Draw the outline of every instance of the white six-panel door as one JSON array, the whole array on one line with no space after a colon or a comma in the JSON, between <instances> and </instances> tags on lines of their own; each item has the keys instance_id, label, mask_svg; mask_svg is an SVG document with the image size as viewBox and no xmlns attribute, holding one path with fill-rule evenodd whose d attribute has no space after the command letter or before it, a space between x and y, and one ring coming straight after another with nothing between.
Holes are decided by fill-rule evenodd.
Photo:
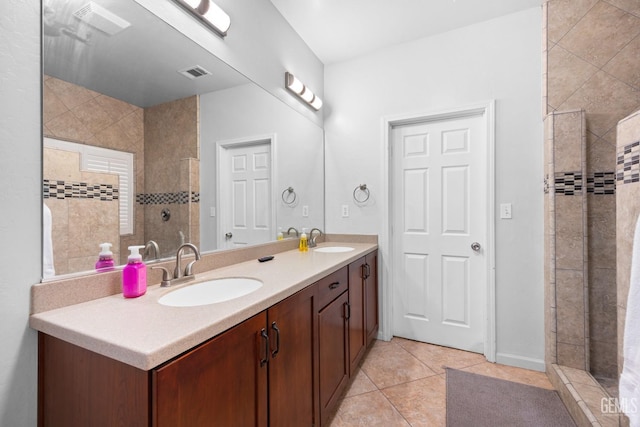
<instances>
[{"instance_id":1,"label":"white six-panel door","mask_svg":"<svg viewBox=\"0 0 640 427\"><path fill-rule=\"evenodd\" d=\"M219 237L219 248L229 248L267 242L273 239L272 223L271 180L271 156L269 143L247 145L232 146L221 149L220 170L220 203L219 210L220 214L221 230Z\"/></svg>"},{"instance_id":2,"label":"white six-panel door","mask_svg":"<svg viewBox=\"0 0 640 427\"><path fill-rule=\"evenodd\" d=\"M394 127L391 132L392 177L391 181L393 281L393 332L397 336L477 352L484 353L484 344L487 267L484 246L487 241L488 166L486 121L482 114L469 117L453 118Z\"/></svg>"}]
</instances>

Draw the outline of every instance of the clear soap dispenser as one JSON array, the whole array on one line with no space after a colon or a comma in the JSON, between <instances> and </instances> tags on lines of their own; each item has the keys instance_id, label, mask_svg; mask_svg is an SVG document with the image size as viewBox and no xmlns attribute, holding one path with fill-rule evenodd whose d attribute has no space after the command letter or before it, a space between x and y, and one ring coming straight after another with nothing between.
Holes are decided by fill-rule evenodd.
<instances>
[{"instance_id":1,"label":"clear soap dispenser","mask_svg":"<svg viewBox=\"0 0 640 427\"><path fill-rule=\"evenodd\" d=\"M142 260L142 255L138 252L145 247L143 246L129 246L130 254L128 257L128 262L123 271L122 280L123 296L126 298L134 298L145 294L147 289L146 267Z\"/></svg>"},{"instance_id":2,"label":"clear soap dispenser","mask_svg":"<svg viewBox=\"0 0 640 427\"><path fill-rule=\"evenodd\" d=\"M303 252L307 252L308 250L308 241L306 232L307 232L306 228L303 228L300 236L299 245L299 251Z\"/></svg>"}]
</instances>

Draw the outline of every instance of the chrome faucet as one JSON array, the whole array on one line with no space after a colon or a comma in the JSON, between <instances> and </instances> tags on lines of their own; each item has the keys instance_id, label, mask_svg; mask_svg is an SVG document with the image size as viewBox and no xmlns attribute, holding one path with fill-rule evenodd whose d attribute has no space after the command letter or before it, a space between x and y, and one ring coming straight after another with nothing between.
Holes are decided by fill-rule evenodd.
<instances>
[{"instance_id":1,"label":"chrome faucet","mask_svg":"<svg viewBox=\"0 0 640 427\"><path fill-rule=\"evenodd\" d=\"M316 238L322 235L323 234L321 230L318 228L312 228L309 234L309 242L308 246L311 247L317 247ZM314 231L316 231L319 233L315 236L313 236Z\"/></svg>"},{"instance_id":2,"label":"chrome faucet","mask_svg":"<svg viewBox=\"0 0 640 427\"><path fill-rule=\"evenodd\" d=\"M194 263L202 258L196 246L191 243L183 243L178 249L176 255L176 264L172 278L170 272L167 268L161 267L152 267L152 269L159 269L163 271L163 277L161 283L161 287L167 287L194 279L193 267ZM183 272L181 265L182 256L186 248L190 248L194 252L195 258L193 261L189 262Z\"/></svg>"},{"instance_id":3,"label":"chrome faucet","mask_svg":"<svg viewBox=\"0 0 640 427\"><path fill-rule=\"evenodd\" d=\"M298 230L294 227L290 227L287 231L287 235L291 236L291 232L292 230L295 231L295 235L298 236L299 236L299 234Z\"/></svg>"},{"instance_id":4,"label":"chrome faucet","mask_svg":"<svg viewBox=\"0 0 640 427\"><path fill-rule=\"evenodd\" d=\"M158 259L159 253L159 248L157 243L153 240L149 240L146 244L143 253L143 257L146 259ZM151 251L153 251L153 258L149 258L151 254Z\"/></svg>"}]
</instances>

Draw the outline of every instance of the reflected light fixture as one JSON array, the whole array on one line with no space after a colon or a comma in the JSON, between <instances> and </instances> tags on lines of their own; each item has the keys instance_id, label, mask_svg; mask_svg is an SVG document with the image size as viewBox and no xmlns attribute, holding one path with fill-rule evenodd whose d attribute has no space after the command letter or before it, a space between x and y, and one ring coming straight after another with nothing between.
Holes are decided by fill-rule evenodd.
<instances>
[{"instance_id":1,"label":"reflected light fixture","mask_svg":"<svg viewBox=\"0 0 640 427\"><path fill-rule=\"evenodd\" d=\"M285 87L303 100L315 110L318 111L322 106L322 100L317 96L297 78L292 74L286 71L285 76Z\"/></svg>"},{"instance_id":2,"label":"reflected light fixture","mask_svg":"<svg viewBox=\"0 0 640 427\"><path fill-rule=\"evenodd\" d=\"M230 26L230 16L222 10L218 5L209 0L172 0L176 3L180 5L212 29L222 37L225 37Z\"/></svg>"}]
</instances>

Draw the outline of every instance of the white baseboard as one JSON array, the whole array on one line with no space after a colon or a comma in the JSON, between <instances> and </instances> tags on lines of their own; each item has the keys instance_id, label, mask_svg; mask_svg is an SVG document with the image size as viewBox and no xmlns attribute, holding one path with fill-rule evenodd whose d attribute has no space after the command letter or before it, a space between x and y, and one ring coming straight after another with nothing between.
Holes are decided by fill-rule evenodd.
<instances>
[{"instance_id":1,"label":"white baseboard","mask_svg":"<svg viewBox=\"0 0 640 427\"><path fill-rule=\"evenodd\" d=\"M545 364L544 360L540 359L536 359L523 356L502 353L498 352L496 355L496 363L528 369L543 372L545 372Z\"/></svg>"}]
</instances>

